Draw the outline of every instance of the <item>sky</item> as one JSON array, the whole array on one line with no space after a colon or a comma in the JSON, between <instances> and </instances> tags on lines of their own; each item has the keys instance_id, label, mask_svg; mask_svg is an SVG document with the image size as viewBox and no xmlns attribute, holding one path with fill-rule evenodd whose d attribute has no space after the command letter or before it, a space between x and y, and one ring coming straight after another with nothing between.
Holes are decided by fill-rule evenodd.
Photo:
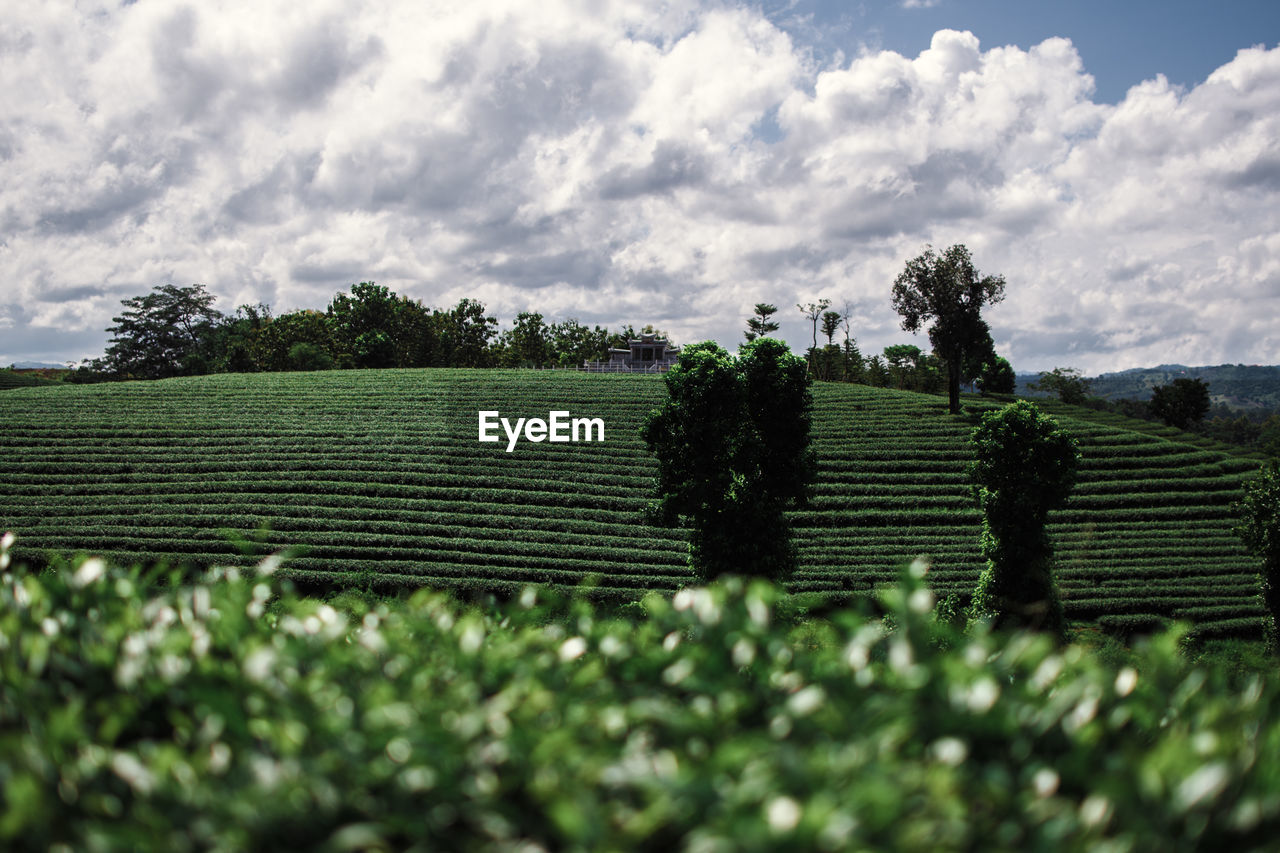
<instances>
[{"instance_id":1,"label":"sky","mask_svg":"<svg viewBox=\"0 0 1280 853\"><path fill-rule=\"evenodd\" d=\"M369 279L436 308L479 298L506 328L520 310L608 326L656 324L681 344L710 338L735 347L756 302L777 304L783 339L801 349L812 332L796 305L824 298L847 313L862 352L928 339L902 331L889 301L894 277L927 246L967 245L981 273L1006 277L1006 299L984 310L998 349L1022 373L1069 366L1093 373L1159 364L1280 363L1280 20L1280 3L939 0L717 2L617 0L474 2L82 2L18 3L0 22L0 361L74 361L102 354L121 301L162 284L205 284L222 311L262 301L276 312L325 307L337 291Z\"/></svg>"}]
</instances>

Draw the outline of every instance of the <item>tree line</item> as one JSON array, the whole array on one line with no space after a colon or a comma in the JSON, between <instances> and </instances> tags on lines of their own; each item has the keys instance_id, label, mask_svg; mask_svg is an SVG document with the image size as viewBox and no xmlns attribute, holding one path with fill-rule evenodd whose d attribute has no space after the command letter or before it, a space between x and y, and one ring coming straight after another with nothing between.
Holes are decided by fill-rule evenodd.
<instances>
[{"instance_id":1,"label":"tree line","mask_svg":"<svg viewBox=\"0 0 1280 853\"><path fill-rule=\"evenodd\" d=\"M324 311L306 309L275 315L267 304L243 305L227 315L212 308L216 298L200 284L182 287L166 283L145 295L123 300L124 309L107 330L113 336L103 357L83 363L67 376L68 381L86 382L119 379L151 379L210 373L408 367L565 367L581 365L583 361L607 358L608 350L644 333L664 334L649 325L638 331L631 326L611 330L570 319L548 323L539 312L518 313L512 328L499 332L497 319L477 300L465 298L449 309L432 308L375 283L363 281L336 295Z\"/></svg>"},{"instance_id":2,"label":"tree line","mask_svg":"<svg viewBox=\"0 0 1280 853\"><path fill-rule=\"evenodd\" d=\"M968 248L959 243L938 254L928 245L922 254L908 261L892 286L892 304L902 318L902 329L915 333L930 323L928 332L932 353L910 344L887 345L880 355L863 356L851 332L852 307L847 301L841 311L833 310L829 298L795 306L811 325L811 344L805 355L814 378L931 393L947 390L950 412L958 413L961 386L975 387L984 393L1011 394L1015 391L1015 374L1009 361L996 353L989 326L981 316L981 308L1002 300L1006 280L1001 276L982 276L975 267ZM757 303L744 335L749 342L778 330L779 324L771 318L778 310L775 304ZM819 344L819 329L826 342ZM844 340L835 341L840 332Z\"/></svg>"},{"instance_id":3,"label":"tree line","mask_svg":"<svg viewBox=\"0 0 1280 853\"><path fill-rule=\"evenodd\" d=\"M1122 399L1109 400L1092 394L1092 382L1075 369L1058 367L1041 373L1037 381L1028 385L1029 390L1056 396L1064 402L1144 420L1156 422L1263 453L1273 458L1280 458L1280 415L1269 409L1256 409L1245 412L1233 409L1223 403L1212 404L1208 381L1198 378L1178 378L1153 388L1150 400Z\"/></svg>"}]
</instances>

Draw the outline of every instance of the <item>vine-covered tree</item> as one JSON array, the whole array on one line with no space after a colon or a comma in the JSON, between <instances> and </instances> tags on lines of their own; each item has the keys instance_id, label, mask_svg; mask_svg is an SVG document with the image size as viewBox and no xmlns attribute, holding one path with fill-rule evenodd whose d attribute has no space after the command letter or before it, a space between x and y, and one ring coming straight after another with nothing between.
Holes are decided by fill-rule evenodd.
<instances>
[{"instance_id":1,"label":"vine-covered tree","mask_svg":"<svg viewBox=\"0 0 1280 853\"><path fill-rule=\"evenodd\" d=\"M1004 297L1005 281L1002 276L979 276L968 250L963 244L956 244L939 255L928 245L924 253L909 261L894 283L892 291L893 307L903 317L902 329L916 333L925 323L934 322L929 331L929 339L936 353L947 362L949 411L958 415L961 375L966 353L981 343L981 335L986 329L979 312L984 305L997 303Z\"/></svg>"},{"instance_id":2,"label":"vine-covered tree","mask_svg":"<svg viewBox=\"0 0 1280 853\"><path fill-rule=\"evenodd\" d=\"M981 549L988 562L979 579L970 610L973 619L992 619L998 627L1031 628L1064 637L1065 620L1052 575L1052 545L1046 530L1048 513L1065 502L1074 484L1080 457L1075 440L1029 401L1021 400L984 415L971 434L976 457L969 470L975 496L984 516Z\"/></svg>"},{"instance_id":3,"label":"vine-covered tree","mask_svg":"<svg viewBox=\"0 0 1280 853\"><path fill-rule=\"evenodd\" d=\"M646 419L641 436L657 457L659 469L653 512L661 522L690 529L690 565L704 581L728 573L763 575L781 581L794 571L795 557L784 509L803 501L816 464L810 446L811 399L807 366L780 341L767 337L744 344L737 359L710 340L683 348L677 365L664 375L669 399Z\"/></svg>"},{"instance_id":4,"label":"vine-covered tree","mask_svg":"<svg viewBox=\"0 0 1280 853\"><path fill-rule=\"evenodd\" d=\"M1186 429L1202 420L1209 411L1211 402L1208 383L1200 379L1176 378L1170 384L1154 387L1150 401L1151 411L1168 425L1181 429Z\"/></svg>"},{"instance_id":5,"label":"vine-covered tree","mask_svg":"<svg viewBox=\"0 0 1280 853\"><path fill-rule=\"evenodd\" d=\"M199 284L183 287L167 284L155 287L150 294L121 300L126 310L112 320L114 324L106 330L114 335L105 353L104 364L106 370L123 378L151 379L208 372L209 366L209 343L222 315L212 307L216 299Z\"/></svg>"},{"instance_id":6,"label":"vine-covered tree","mask_svg":"<svg viewBox=\"0 0 1280 853\"><path fill-rule=\"evenodd\" d=\"M1259 574L1261 596L1267 612L1264 618L1264 632L1268 645L1273 652L1280 653L1280 465L1272 460L1264 466L1258 477L1246 484L1244 498L1236 507L1242 519L1236 530L1248 549L1262 559Z\"/></svg>"},{"instance_id":7,"label":"vine-covered tree","mask_svg":"<svg viewBox=\"0 0 1280 853\"><path fill-rule=\"evenodd\" d=\"M757 303L754 307L755 315L747 320L748 330L744 333L747 341L752 341L759 337L767 337L779 329L779 324L769 318L778 311L776 306L768 303Z\"/></svg>"}]
</instances>

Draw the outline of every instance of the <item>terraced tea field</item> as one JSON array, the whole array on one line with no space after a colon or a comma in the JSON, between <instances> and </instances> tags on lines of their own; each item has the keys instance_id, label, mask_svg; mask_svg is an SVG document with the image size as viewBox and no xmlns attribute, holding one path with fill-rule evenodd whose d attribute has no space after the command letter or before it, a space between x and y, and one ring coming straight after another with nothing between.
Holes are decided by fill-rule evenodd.
<instances>
[{"instance_id":1,"label":"terraced tea field","mask_svg":"<svg viewBox=\"0 0 1280 853\"><path fill-rule=\"evenodd\" d=\"M389 370L290 374L222 375L144 383L9 389L0 395L0 526L20 535L16 555L38 565L52 552L93 551L123 562L251 563L230 536L255 539L259 551L300 545L287 569L300 581L512 590L529 581L573 586L589 578L602 595L632 596L689 582L681 534L645 525L641 512L655 467L637 436L641 420L665 393L660 377L521 371ZM1255 566L1231 532L1230 505L1257 462L1178 442L1178 434L1151 434L1083 419L1093 413L1057 407L1058 418L1081 441L1085 470L1069 505L1053 517L1067 615L1120 631L1143 630L1166 618L1190 619L1205 634L1254 634L1259 614ZM892 579L903 562L923 553L933 561L932 584L939 594L969 594L982 564L978 551L980 521L966 482L968 419L948 418L942 398L855 386L816 386L815 443L821 465L812 506L793 514L802 564L792 589L850 595ZM477 411L498 409L504 417L546 417L552 409L605 420L604 443L498 443L477 442Z\"/></svg>"}]
</instances>

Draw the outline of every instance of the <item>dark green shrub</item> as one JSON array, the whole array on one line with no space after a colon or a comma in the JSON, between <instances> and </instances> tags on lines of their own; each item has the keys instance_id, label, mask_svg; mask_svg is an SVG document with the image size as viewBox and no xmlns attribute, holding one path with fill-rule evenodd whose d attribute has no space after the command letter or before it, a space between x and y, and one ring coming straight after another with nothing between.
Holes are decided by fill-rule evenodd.
<instances>
[{"instance_id":1,"label":"dark green shrub","mask_svg":"<svg viewBox=\"0 0 1280 853\"><path fill-rule=\"evenodd\" d=\"M1260 590L1267 614L1264 618L1264 633L1271 648L1280 654L1280 538L1280 464L1273 461L1266 464L1258 477L1246 484L1244 500L1237 507L1242 516L1242 521L1236 529L1248 548L1262 559L1262 565L1259 570Z\"/></svg>"}]
</instances>

